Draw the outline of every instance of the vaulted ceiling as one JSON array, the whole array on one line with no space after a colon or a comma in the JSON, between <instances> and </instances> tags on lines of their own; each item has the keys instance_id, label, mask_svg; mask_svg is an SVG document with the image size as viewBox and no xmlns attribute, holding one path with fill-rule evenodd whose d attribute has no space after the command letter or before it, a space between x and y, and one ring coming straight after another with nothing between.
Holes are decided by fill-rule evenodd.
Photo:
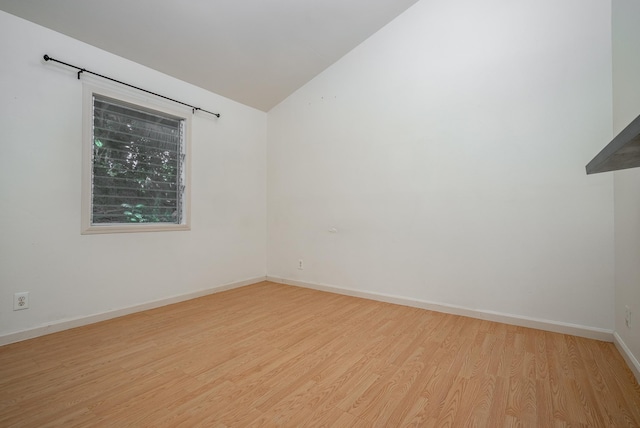
<instances>
[{"instance_id":1,"label":"vaulted ceiling","mask_svg":"<svg viewBox=\"0 0 640 428\"><path fill-rule=\"evenodd\" d=\"M54 0L0 0L0 9L74 38L260 110L267 111L343 56L412 5L418 0Z\"/></svg>"}]
</instances>

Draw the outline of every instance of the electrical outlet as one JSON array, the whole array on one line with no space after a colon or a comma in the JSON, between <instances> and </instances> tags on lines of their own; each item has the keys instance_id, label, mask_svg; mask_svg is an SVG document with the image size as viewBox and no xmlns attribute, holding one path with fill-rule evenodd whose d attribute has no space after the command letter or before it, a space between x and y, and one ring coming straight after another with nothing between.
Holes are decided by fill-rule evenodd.
<instances>
[{"instance_id":1,"label":"electrical outlet","mask_svg":"<svg viewBox=\"0 0 640 428\"><path fill-rule=\"evenodd\" d=\"M631 311L629 306L625 306L625 324L627 328L631 328Z\"/></svg>"},{"instance_id":2,"label":"electrical outlet","mask_svg":"<svg viewBox=\"0 0 640 428\"><path fill-rule=\"evenodd\" d=\"M299 259L298 262L298 268L299 270L303 270L304 268L304 264L302 259Z\"/></svg>"},{"instance_id":3,"label":"electrical outlet","mask_svg":"<svg viewBox=\"0 0 640 428\"><path fill-rule=\"evenodd\" d=\"M29 307L29 293L27 292L20 292L14 294L14 311L28 309Z\"/></svg>"}]
</instances>

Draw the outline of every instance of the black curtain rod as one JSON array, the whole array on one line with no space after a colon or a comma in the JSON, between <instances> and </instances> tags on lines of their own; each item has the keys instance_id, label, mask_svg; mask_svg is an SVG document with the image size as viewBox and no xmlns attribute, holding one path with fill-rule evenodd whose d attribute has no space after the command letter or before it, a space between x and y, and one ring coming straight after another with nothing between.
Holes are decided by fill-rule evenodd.
<instances>
[{"instance_id":1,"label":"black curtain rod","mask_svg":"<svg viewBox=\"0 0 640 428\"><path fill-rule=\"evenodd\" d=\"M70 64L64 62L53 58L45 54L43 58L46 61L53 61L78 70L77 74L77 78L80 79L81 74L84 72L124 85L159 97L168 100L191 108L193 113L200 111L211 114L219 118L221 114L211 112L207 110L179 101L142 88L105 76L74 65Z\"/></svg>"}]
</instances>

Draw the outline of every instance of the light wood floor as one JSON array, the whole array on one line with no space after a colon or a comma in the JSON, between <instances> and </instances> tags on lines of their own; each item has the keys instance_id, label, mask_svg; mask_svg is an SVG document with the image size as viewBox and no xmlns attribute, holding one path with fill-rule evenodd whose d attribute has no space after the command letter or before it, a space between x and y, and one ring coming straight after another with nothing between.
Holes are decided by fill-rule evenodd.
<instances>
[{"instance_id":1,"label":"light wood floor","mask_svg":"<svg viewBox=\"0 0 640 428\"><path fill-rule=\"evenodd\" d=\"M160 427L329 426L334 427L463 426L492 427L515 426L553 427L558 426L617 427L640 426L640 388L614 346L608 343L265 282L0 348L0 427L147 426Z\"/></svg>"}]
</instances>

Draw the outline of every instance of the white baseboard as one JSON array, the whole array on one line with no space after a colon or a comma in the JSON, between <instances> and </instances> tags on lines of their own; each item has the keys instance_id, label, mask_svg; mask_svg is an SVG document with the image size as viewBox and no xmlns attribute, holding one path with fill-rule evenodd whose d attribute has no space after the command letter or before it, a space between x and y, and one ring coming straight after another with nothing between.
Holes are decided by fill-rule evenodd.
<instances>
[{"instance_id":1,"label":"white baseboard","mask_svg":"<svg viewBox=\"0 0 640 428\"><path fill-rule=\"evenodd\" d=\"M513 325L582 337L609 342L614 342L613 331L604 329L590 327L511 314L467 308L453 305L437 303L380 293L357 290L346 288L267 276L267 281L313 289L356 297L413 307L440 312Z\"/></svg>"},{"instance_id":2,"label":"white baseboard","mask_svg":"<svg viewBox=\"0 0 640 428\"><path fill-rule=\"evenodd\" d=\"M637 358L633 355L631 351L624 342L617 332L614 332L614 343L616 347L625 360L627 364L636 378L640 384L640 363Z\"/></svg>"},{"instance_id":3,"label":"white baseboard","mask_svg":"<svg viewBox=\"0 0 640 428\"><path fill-rule=\"evenodd\" d=\"M16 332L0 335L0 346L41 336L106 320L168 305L200 297L265 281L266 277L262 276L197 291L161 299L129 307L109 311L97 314L58 321L48 324Z\"/></svg>"},{"instance_id":4,"label":"white baseboard","mask_svg":"<svg viewBox=\"0 0 640 428\"><path fill-rule=\"evenodd\" d=\"M418 308L474 318L583 337L615 343L636 376L640 380L640 365L619 336L610 330L594 328L509 314L471 309L459 306L437 303L380 293L370 292L321 284L312 283L275 277L267 276L253 278L198 291L145 303L129 307L77 318L63 320L21 331L0 335L0 346L41 336L102 321L171 304L257 283L265 280L273 282L318 290Z\"/></svg>"}]
</instances>

